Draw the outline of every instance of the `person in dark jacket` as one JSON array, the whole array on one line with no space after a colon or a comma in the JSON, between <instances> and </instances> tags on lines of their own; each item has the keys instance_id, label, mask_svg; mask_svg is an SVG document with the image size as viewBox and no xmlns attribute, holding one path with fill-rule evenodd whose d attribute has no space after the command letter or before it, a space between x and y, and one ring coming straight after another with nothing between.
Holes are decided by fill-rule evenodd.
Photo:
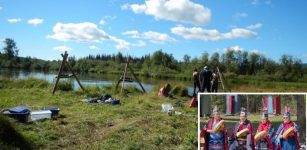
<instances>
[{"instance_id":1,"label":"person in dark jacket","mask_svg":"<svg viewBox=\"0 0 307 150\"><path fill-rule=\"evenodd\" d=\"M201 85L201 89L200 92L205 92L206 88L207 90L207 92L211 92L211 87L212 73L208 68L206 65L204 68L204 70L202 70L199 76Z\"/></svg>"},{"instance_id":2,"label":"person in dark jacket","mask_svg":"<svg viewBox=\"0 0 307 150\"><path fill-rule=\"evenodd\" d=\"M218 76L217 72L216 72L212 74L212 82L211 80L212 84L211 82L212 86L212 90L210 91L214 92L218 92Z\"/></svg>"},{"instance_id":3,"label":"person in dark jacket","mask_svg":"<svg viewBox=\"0 0 307 150\"><path fill-rule=\"evenodd\" d=\"M197 68L195 68L193 72L194 87L193 94L193 95L196 94L196 89L197 87L199 92L200 90L200 86L199 77L199 73Z\"/></svg>"}]
</instances>

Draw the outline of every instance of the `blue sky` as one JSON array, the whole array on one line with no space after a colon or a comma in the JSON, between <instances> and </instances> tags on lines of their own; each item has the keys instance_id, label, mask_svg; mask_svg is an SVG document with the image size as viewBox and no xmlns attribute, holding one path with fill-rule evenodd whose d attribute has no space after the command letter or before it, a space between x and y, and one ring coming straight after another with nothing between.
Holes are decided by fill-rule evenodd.
<instances>
[{"instance_id":1,"label":"blue sky","mask_svg":"<svg viewBox=\"0 0 307 150\"><path fill-rule=\"evenodd\" d=\"M221 1L211 0L148 0L144 1L138 0L129 0L125 1L119 0L90 0L86 1L72 0L0 0L0 39L13 38L20 50L20 56L29 56L48 60L59 59L63 50L68 50L70 54L78 58L93 54L112 54L120 52L134 56L141 56L161 49L165 52L170 53L177 59L181 60L185 54L195 57L200 57L202 53L207 52L211 54L215 52L223 53L229 47L234 49L260 53L277 61L282 54L289 54L307 63L307 49L305 45L307 37L307 23L306 18L307 0L301 0L290 1L286 0L225 0ZM3 47L3 42L0 46Z\"/></svg>"}]
</instances>

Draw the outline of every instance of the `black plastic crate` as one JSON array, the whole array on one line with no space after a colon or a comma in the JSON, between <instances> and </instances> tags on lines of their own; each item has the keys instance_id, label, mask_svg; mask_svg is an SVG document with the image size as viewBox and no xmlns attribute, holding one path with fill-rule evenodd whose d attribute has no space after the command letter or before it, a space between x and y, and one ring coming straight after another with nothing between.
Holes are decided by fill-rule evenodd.
<instances>
[{"instance_id":1,"label":"black plastic crate","mask_svg":"<svg viewBox=\"0 0 307 150\"><path fill-rule=\"evenodd\" d=\"M24 123L28 122L29 114L30 116L30 111L23 113L12 113L8 111L10 110L5 110L1 112L2 114L11 118L13 118L20 122Z\"/></svg>"},{"instance_id":2,"label":"black plastic crate","mask_svg":"<svg viewBox=\"0 0 307 150\"><path fill-rule=\"evenodd\" d=\"M51 116L53 117L58 115L60 110L59 108L55 107L44 107L40 110L50 110L52 112Z\"/></svg>"}]
</instances>

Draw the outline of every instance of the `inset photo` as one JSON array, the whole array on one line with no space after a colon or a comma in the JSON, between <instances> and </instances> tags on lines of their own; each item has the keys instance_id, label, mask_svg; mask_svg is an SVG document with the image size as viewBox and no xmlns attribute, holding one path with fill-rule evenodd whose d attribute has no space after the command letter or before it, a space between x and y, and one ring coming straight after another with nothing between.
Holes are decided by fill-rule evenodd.
<instances>
[{"instance_id":1,"label":"inset photo","mask_svg":"<svg viewBox=\"0 0 307 150\"><path fill-rule=\"evenodd\" d=\"M266 150L293 150L306 149L306 93L236 93L221 93L217 94L199 94L199 121L198 125L199 132L198 145L200 150Z\"/></svg>"}]
</instances>

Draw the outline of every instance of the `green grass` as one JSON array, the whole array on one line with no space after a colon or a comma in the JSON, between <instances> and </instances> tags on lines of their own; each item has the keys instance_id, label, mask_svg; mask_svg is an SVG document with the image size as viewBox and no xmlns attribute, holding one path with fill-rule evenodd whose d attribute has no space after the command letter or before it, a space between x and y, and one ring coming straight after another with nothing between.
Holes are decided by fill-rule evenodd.
<instances>
[{"instance_id":1,"label":"green grass","mask_svg":"<svg viewBox=\"0 0 307 150\"><path fill-rule=\"evenodd\" d=\"M14 144L19 138L12 139L8 142L1 139L0 143L2 147L9 149L22 147L22 144L27 144L34 149L196 149L198 145L194 143L197 139L197 110L188 108L189 98L183 97L179 97L176 99L170 99L156 96L156 93L140 94L134 91L136 89L128 89L126 92L129 96L114 93L114 88L110 87L96 88L87 88L88 94L81 91L57 91L53 97L50 85L42 88L34 86L30 88L23 89L24 86L11 86L19 82L28 82L11 80L4 83L0 90L0 109L10 108L19 105L23 105L27 106L32 110L36 110L44 106L55 106L61 109L60 114L57 118L49 120L23 124L17 122L12 119L1 116L1 120L12 127L12 130L0 130L0 136L16 133L20 138L25 140L18 145ZM103 105L83 103L80 100L89 96L95 96L109 92L114 97L121 100L121 105L111 106L113 105ZM187 115L177 115L169 116L161 111L161 103L171 103L175 106L181 106L174 109Z\"/></svg>"},{"instance_id":2,"label":"green grass","mask_svg":"<svg viewBox=\"0 0 307 150\"><path fill-rule=\"evenodd\" d=\"M305 82L283 82L271 80L260 80L255 77L251 76L246 76L242 77L234 78L229 78L225 81L227 82L225 86L228 91L230 90L233 92L306 92L307 87L307 83Z\"/></svg>"}]
</instances>

